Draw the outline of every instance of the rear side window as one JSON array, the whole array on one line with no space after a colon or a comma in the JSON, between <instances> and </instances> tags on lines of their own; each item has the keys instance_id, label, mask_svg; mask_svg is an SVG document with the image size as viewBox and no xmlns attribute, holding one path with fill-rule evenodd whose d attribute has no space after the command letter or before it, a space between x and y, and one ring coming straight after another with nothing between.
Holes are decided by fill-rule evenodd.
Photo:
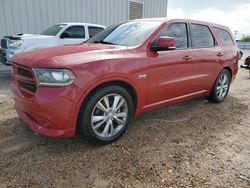
<instances>
[{"instance_id":1,"label":"rear side window","mask_svg":"<svg viewBox=\"0 0 250 188\"><path fill-rule=\"evenodd\" d=\"M89 26L88 28L89 32L89 36L90 38L97 34L103 30L105 29L98 27Z\"/></svg>"},{"instance_id":2,"label":"rear side window","mask_svg":"<svg viewBox=\"0 0 250 188\"><path fill-rule=\"evenodd\" d=\"M207 48L215 46L215 42L212 34L210 30L207 26L203 25L195 24L191 24L190 28L191 30L191 35L192 47L195 48Z\"/></svg>"},{"instance_id":3,"label":"rear side window","mask_svg":"<svg viewBox=\"0 0 250 188\"><path fill-rule=\"evenodd\" d=\"M234 44L234 43L231 37L228 32L222 29L216 28L214 28L215 32L223 46L233 46Z\"/></svg>"},{"instance_id":4,"label":"rear side window","mask_svg":"<svg viewBox=\"0 0 250 188\"><path fill-rule=\"evenodd\" d=\"M68 28L63 32L68 32L70 36L70 38L85 38L85 28L82 26L72 26Z\"/></svg>"},{"instance_id":5,"label":"rear side window","mask_svg":"<svg viewBox=\"0 0 250 188\"><path fill-rule=\"evenodd\" d=\"M187 27L186 23L174 23L170 25L165 29L164 29L162 33L160 33L160 38L161 36L172 37L176 39L176 48L179 49L184 49L188 47L187 29Z\"/></svg>"}]
</instances>

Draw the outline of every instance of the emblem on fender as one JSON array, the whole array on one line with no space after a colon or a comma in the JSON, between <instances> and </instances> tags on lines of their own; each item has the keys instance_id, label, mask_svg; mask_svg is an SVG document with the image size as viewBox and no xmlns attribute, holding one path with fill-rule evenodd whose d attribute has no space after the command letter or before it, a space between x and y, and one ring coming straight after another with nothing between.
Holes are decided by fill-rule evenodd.
<instances>
[{"instance_id":1,"label":"emblem on fender","mask_svg":"<svg viewBox=\"0 0 250 188\"><path fill-rule=\"evenodd\" d=\"M139 80L146 79L147 75L148 74L140 74L139 76L138 74L138 78Z\"/></svg>"}]
</instances>

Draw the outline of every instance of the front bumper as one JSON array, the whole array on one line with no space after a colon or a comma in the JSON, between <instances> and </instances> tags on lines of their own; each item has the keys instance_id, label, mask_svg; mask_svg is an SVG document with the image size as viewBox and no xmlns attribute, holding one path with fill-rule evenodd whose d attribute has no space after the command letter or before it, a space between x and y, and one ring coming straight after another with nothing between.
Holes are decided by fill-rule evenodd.
<instances>
[{"instance_id":1,"label":"front bumper","mask_svg":"<svg viewBox=\"0 0 250 188\"><path fill-rule=\"evenodd\" d=\"M21 50L17 49L8 49L0 48L0 62L1 62L6 65L8 66L11 65L10 60L15 54L23 52Z\"/></svg>"},{"instance_id":2,"label":"front bumper","mask_svg":"<svg viewBox=\"0 0 250 188\"><path fill-rule=\"evenodd\" d=\"M245 69L250 70L250 65L241 65L241 68Z\"/></svg>"},{"instance_id":3,"label":"front bumper","mask_svg":"<svg viewBox=\"0 0 250 188\"><path fill-rule=\"evenodd\" d=\"M23 95L16 84L14 80L12 80L11 85L11 89L14 95L15 108L20 118L35 132L41 135L56 138L60 138L71 137L75 135L77 116L77 112L76 110L82 94L81 90L74 85L73 84L67 87L54 88L38 87L36 92L33 96L29 98Z\"/></svg>"}]
</instances>

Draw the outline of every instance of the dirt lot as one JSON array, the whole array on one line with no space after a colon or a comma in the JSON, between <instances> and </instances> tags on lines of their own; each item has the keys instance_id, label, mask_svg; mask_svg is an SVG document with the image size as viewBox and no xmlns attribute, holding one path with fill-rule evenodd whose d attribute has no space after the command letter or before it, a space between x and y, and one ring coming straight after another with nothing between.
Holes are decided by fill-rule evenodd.
<instances>
[{"instance_id":1,"label":"dirt lot","mask_svg":"<svg viewBox=\"0 0 250 188\"><path fill-rule=\"evenodd\" d=\"M105 146L91 146L80 138L66 139L52 139L36 135L19 120L13 108L13 104L8 89L9 71L0 68L0 169L0 187L159 187L250 187L250 118L249 114L250 102L250 77L247 71L241 69L237 79L233 84L229 96L223 104L212 104L203 99L198 99L144 114L137 118L123 137L115 143ZM249 51L244 53L250 55Z\"/></svg>"}]
</instances>

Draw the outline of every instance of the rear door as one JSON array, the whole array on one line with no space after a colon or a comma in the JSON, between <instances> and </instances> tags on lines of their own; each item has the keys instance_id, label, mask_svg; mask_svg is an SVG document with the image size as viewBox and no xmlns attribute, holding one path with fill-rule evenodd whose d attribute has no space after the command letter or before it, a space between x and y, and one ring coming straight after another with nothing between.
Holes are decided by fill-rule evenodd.
<instances>
[{"instance_id":1,"label":"rear door","mask_svg":"<svg viewBox=\"0 0 250 188\"><path fill-rule=\"evenodd\" d=\"M220 28L214 27L213 30L214 30L216 35L219 40L221 46L222 46L224 53L223 60L224 58L224 63L232 67L233 71L234 75L233 73L234 78L238 70L238 56L239 56L238 52L238 48L235 43L231 35L227 30Z\"/></svg>"},{"instance_id":2,"label":"rear door","mask_svg":"<svg viewBox=\"0 0 250 188\"><path fill-rule=\"evenodd\" d=\"M151 57L149 59L149 79L148 100L148 104L159 103L177 98L193 92L192 85L193 64L192 63L193 51L189 47L188 30L187 23L183 22L175 22L167 26L160 32L159 36L174 37L176 40L176 50L167 51L163 51L153 52Z\"/></svg>"},{"instance_id":3,"label":"rear door","mask_svg":"<svg viewBox=\"0 0 250 188\"><path fill-rule=\"evenodd\" d=\"M86 35L85 26L71 26L69 27L61 34L59 42L59 45L75 44L79 44L87 40L88 39ZM62 34L64 33L68 33L69 35L68 37L64 38L62 38Z\"/></svg>"},{"instance_id":4,"label":"rear door","mask_svg":"<svg viewBox=\"0 0 250 188\"><path fill-rule=\"evenodd\" d=\"M224 54L223 50L218 44L213 33L212 32L210 27L206 25L194 23L190 23L191 43L193 50L193 57L194 71L193 73L195 78L193 82L194 89L196 92L203 91L210 91L212 87L217 76L219 70L223 62L223 58Z\"/></svg>"}]
</instances>

